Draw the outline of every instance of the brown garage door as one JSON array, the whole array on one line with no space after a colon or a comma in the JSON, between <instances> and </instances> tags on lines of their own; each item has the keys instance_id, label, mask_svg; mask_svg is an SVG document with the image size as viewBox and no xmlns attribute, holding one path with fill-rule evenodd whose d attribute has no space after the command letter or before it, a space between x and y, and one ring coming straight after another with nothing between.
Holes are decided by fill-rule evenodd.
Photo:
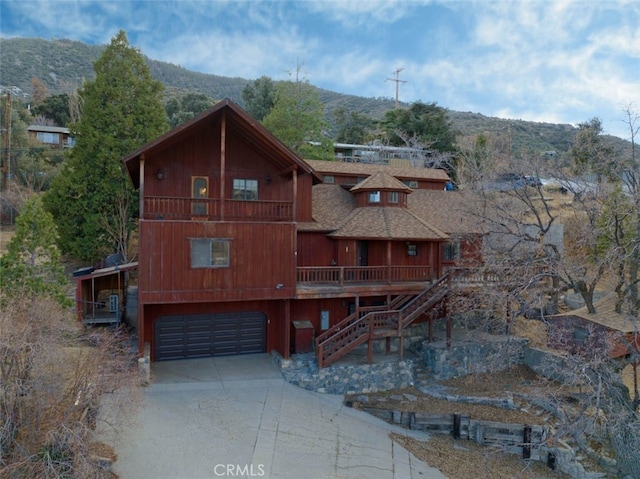
<instances>
[{"instance_id":1,"label":"brown garage door","mask_svg":"<svg viewBox=\"0 0 640 479\"><path fill-rule=\"evenodd\" d=\"M154 357L156 361L240 354L261 353L266 352L266 316L261 312L241 312L239 313L222 313L199 315L164 316L157 319L154 326Z\"/></svg>"}]
</instances>

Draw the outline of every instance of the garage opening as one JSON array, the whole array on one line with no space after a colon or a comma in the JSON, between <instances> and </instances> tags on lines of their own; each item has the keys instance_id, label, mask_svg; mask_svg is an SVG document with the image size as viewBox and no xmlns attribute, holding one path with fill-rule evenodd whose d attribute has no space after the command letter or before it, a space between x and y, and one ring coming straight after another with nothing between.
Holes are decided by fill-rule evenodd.
<instances>
[{"instance_id":1,"label":"garage opening","mask_svg":"<svg viewBox=\"0 0 640 479\"><path fill-rule=\"evenodd\" d=\"M217 356L262 353L266 352L266 317L264 313L257 311L252 312L224 313L171 316L163 316L157 319L154 326L154 357L156 361Z\"/></svg>"}]
</instances>

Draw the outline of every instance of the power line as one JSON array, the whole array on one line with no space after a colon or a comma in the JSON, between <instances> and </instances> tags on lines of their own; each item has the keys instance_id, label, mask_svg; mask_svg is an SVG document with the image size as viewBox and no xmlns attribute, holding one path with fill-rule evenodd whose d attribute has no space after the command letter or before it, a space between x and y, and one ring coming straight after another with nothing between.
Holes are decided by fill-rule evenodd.
<instances>
[{"instance_id":1,"label":"power line","mask_svg":"<svg viewBox=\"0 0 640 479\"><path fill-rule=\"evenodd\" d=\"M399 107L399 84L401 83L403 84L408 82L404 80L400 80L399 77L400 73L405 69L403 68L397 68L393 73L395 74L395 78L388 78L384 81L392 81L396 83L395 96L395 108L398 109Z\"/></svg>"}]
</instances>

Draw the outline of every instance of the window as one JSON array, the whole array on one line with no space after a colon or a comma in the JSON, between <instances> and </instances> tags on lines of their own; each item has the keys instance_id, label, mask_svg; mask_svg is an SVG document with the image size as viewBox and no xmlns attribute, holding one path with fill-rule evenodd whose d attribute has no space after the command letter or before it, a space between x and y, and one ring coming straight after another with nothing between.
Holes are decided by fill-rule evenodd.
<instances>
[{"instance_id":1,"label":"window","mask_svg":"<svg viewBox=\"0 0 640 479\"><path fill-rule=\"evenodd\" d=\"M325 175L323 179L324 183L332 184L335 183L335 179L333 175Z\"/></svg>"},{"instance_id":2,"label":"window","mask_svg":"<svg viewBox=\"0 0 640 479\"><path fill-rule=\"evenodd\" d=\"M398 203L398 195L399 195L397 191L391 191L393 192L389 192L389 203Z\"/></svg>"},{"instance_id":3,"label":"window","mask_svg":"<svg viewBox=\"0 0 640 479\"><path fill-rule=\"evenodd\" d=\"M230 240L226 239L203 238L191 239L191 268L212 268L229 267L230 263Z\"/></svg>"},{"instance_id":4,"label":"window","mask_svg":"<svg viewBox=\"0 0 640 479\"><path fill-rule=\"evenodd\" d=\"M416 244L408 244L407 247L407 255L410 256L417 256L418 254L418 249Z\"/></svg>"},{"instance_id":5,"label":"window","mask_svg":"<svg viewBox=\"0 0 640 479\"><path fill-rule=\"evenodd\" d=\"M369 192L369 203L380 203L380 191Z\"/></svg>"},{"instance_id":6,"label":"window","mask_svg":"<svg viewBox=\"0 0 640 479\"><path fill-rule=\"evenodd\" d=\"M233 189L232 198L235 200L246 200L253 201L258 199L258 181L251 179L233 179Z\"/></svg>"},{"instance_id":7,"label":"window","mask_svg":"<svg viewBox=\"0 0 640 479\"><path fill-rule=\"evenodd\" d=\"M455 241L456 242L451 242L443 244L443 259L446 261L454 261L459 260L460 256L460 246L459 242Z\"/></svg>"},{"instance_id":8,"label":"window","mask_svg":"<svg viewBox=\"0 0 640 479\"><path fill-rule=\"evenodd\" d=\"M60 134L58 133L44 132L37 132L37 139L41 142L47 144L59 144L60 142Z\"/></svg>"},{"instance_id":9,"label":"window","mask_svg":"<svg viewBox=\"0 0 640 479\"><path fill-rule=\"evenodd\" d=\"M206 177L196 176L192 178L192 198L195 200L208 198L208 178ZM191 213L195 216L206 216L208 213L208 205L207 201L192 201Z\"/></svg>"},{"instance_id":10,"label":"window","mask_svg":"<svg viewBox=\"0 0 640 479\"><path fill-rule=\"evenodd\" d=\"M411 188L416 189L419 187L418 181L416 180L404 180L403 183Z\"/></svg>"}]
</instances>

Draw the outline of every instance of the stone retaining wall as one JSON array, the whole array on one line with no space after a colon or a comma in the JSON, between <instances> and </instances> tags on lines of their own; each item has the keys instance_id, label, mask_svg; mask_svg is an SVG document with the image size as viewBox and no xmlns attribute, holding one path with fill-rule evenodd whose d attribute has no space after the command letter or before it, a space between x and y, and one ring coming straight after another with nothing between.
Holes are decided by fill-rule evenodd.
<instances>
[{"instance_id":1,"label":"stone retaining wall","mask_svg":"<svg viewBox=\"0 0 640 479\"><path fill-rule=\"evenodd\" d=\"M424 368L431 378L438 380L444 380L476 373L493 372L516 365L524 364L524 350L527 340L522 338L497 336L479 333L465 338L454 338L451 343L451 347L447 348L445 340L430 343L423 340L421 353Z\"/></svg>"},{"instance_id":2,"label":"stone retaining wall","mask_svg":"<svg viewBox=\"0 0 640 479\"><path fill-rule=\"evenodd\" d=\"M310 357L293 358L290 364L281 369L284 378L290 383L311 391L330 394L354 394L383 391L392 389L405 388L413 385L414 365L413 361L407 359L400 361L394 360L379 362L372 364L334 364L327 368L318 369L314 358Z\"/></svg>"}]
</instances>

